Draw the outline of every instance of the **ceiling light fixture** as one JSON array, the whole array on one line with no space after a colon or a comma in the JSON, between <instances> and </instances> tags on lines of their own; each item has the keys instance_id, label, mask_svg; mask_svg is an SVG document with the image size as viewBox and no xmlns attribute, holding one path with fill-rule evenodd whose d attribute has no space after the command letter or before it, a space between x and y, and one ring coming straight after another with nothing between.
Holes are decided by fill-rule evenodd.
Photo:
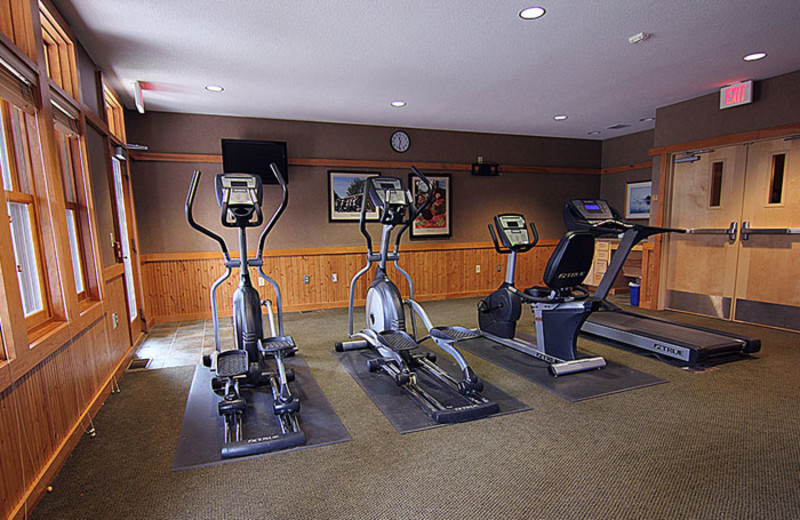
<instances>
[{"instance_id":1,"label":"ceiling light fixture","mask_svg":"<svg viewBox=\"0 0 800 520\"><path fill-rule=\"evenodd\" d=\"M648 122L655 121L656 118L654 117L644 117L646 118L642 118L638 121L643 122Z\"/></svg>"},{"instance_id":2,"label":"ceiling light fixture","mask_svg":"<svg viewBox=\"0 0 800 520\"><path fill-rule=\"evenodd\" d=\"M757 53L752 53L743 57L742 59L746 62L758 61L766 57L768 53L762 52L755 52Z\"/></svg>"},{"instance_id":3,"label":"ceiling light fixture","mask_svg":"<svg viewBox=\"0 0 800 520\"><path fill-rule=\"evenodd\" d=\"M396 108L401 108L406 106L407 104L405 101L401 100L396 100L391 102L391 106L395 107Z\"/></svg>"},{"instance_id":4,"label":"ceiling light fixture","mask_svg":"<svg viewBox=\"0 0 800 520\"><path fill-rule=\"evenodd\" d=\"M650 33L640 32L628 38L629 45L630 44L636 44L646 40L650 38Z\"/></svg>"},{"instance_id":5,"label":"ceiling light fixture","mask_svg":"<svg viewBox=\"0 0 800 520\"><path fill-rule=\"evenodd\" d=\"M224 87L217 85L208 85L204 88L208 91L218 93L224 91Z\"/></svg>"},{"instance_id":6,"label":"ceiling light fixture","mask_svg":"<svg viewBox=\"0 0 800 520\"><path fill-rule=\"evenodd\" d=\"M555 115L553 118L554 120L559 121L563 121L568 119L568 116L563 114L559 114L561 115Z\"/></svg>"},{"instance_id":7,"label":"ceiling light fixture","mask_svg":"<svg viewBox=\"0 0 800 520\"><path fill-rule=\"evenodd\" d=\"M530 20L537 19L543 16L547 11L542 7L529 7L524 9L519 12L519 17L525 20Z\"/></svg>"},{"instance_id":8,"label":"ceiling light fixture","mask_svg":"<svg viewBox=\"0 0 800 520\"><path fill-rule=\"evenodd\" d=\"M141 114L145 114L145 108L143 98L143 91L142 82L138 81L134 81L134 98L135 104L137 111Z\"/></svg>"},{"instance_id":9,"label":"ceiling light fixture","mask_svg":"<svg viewBox=\"0 0 800 520\"><path fill-rule=\"evenodd\" d=\"M590 131L592 132L588 132L587 135L597 135L601 134L601 131Z\"/></svg>"}]
</instances>

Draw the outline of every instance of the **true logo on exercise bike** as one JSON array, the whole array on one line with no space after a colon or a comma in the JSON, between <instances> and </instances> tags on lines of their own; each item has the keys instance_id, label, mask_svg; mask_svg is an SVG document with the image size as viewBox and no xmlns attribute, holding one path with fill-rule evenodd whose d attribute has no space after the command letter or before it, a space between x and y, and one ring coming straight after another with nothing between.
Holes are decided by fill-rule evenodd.
<instances>
[{"instance_id":1,"label":"true logo on exercise bike","mask_svg":"<svg viewBox=\"0 0 800 520\"><path fill-rule=\"evenodd\" d=\"M558 276L559 279L585 277L588 271L581 271L579 272L574 272L560 273Z\"/></svg>"}]
</instances>

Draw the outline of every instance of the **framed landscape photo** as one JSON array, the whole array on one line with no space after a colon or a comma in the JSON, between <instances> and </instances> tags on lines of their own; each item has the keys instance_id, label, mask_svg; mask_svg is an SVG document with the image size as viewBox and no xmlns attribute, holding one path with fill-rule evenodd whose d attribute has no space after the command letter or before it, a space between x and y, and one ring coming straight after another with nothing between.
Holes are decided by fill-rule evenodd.
<instances>
[{"instance_id":1,"label":"framed landscape photo","mask_svg":"<svg viewBox=\"0 0 800 520\"><path fill-rule=\"evenodd\" d=\"M411 238L420 238L427 237L445 238L451 236L451 177L448 173L441 175L432 175L428 176L433 185L433 201L417 218L412 224L410 231ZM424 202L428 187L415 175L409 173L409 186L414 206L418 207Z\"/></svg>"},{"instance_id":2,"label":"framed landscape photo","mask_svg":"<svg viewBox=\"0 0 800 520\"><path fill-rule=\"evenodd\" d=\"M378 176L378 172L328 171L329 209L329 222L346 221L359 221L363 194L364 182L367 178ZM378 211L368 199L366 219L373 221L378 220Z\"/></svg>"},{"instance_id":3,"label":"framed landscape photo","mask_svg":"<svg viewBox=\"0 0 800 520\"><path fill-rule=\"evenodd\" d=\"M652 184L651 180L650 181L640 182L627 183L625 206L625 218L630 219L647 219L650 215L651 192Z\"/></svg>"}]
</instances>

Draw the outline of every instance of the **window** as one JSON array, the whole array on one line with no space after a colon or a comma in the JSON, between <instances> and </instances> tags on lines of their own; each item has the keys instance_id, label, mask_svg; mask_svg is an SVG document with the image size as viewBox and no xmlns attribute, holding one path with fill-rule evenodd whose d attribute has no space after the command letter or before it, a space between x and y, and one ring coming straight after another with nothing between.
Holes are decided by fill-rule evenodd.
<instances>
[{"instance_id":1,"label":"window","mask_svg":"<svg viewBox=\"0 0 800 520\"><path fill-rule=\"evenodd\" d=\"M723 171L724 163L720 161L712 163L710 198L709 207L720 207L721 203L721 194Z\"/></svg>"},{"instance_id":2,"label":"window","mask_svg":"<svg viewBox=\"0 0 800 520\"><path fill-rule=\"evenodd\" d=\"M56 18L45 6L40 3L40 16L44 49L44 54L48 76L66 92L75 99L77 99L78 85L74 52L74 46L70 38L58 22Z\"/></svg>"},{"instance_id":3,"label":"window","mask_svg":"<svg viewBox=\"0 0 800 520\"><path fill-rule=\"evenodd\" d=\"M47 286L44 279L44 262L39 234L39 217L33 185L30 143L29 133L34 124L33 117L0 99L0 163L11 233L13 250L26 325L30 328L48 319L50 312L47 295Z\"/></svg>"},{"instance_id":4,"label":"window","mask_svg":"<svg viewBox=\"0 0 800 520\"><path fill-rule=\"evenodd\" d=\"M66 209L66 223L72 263L75 287L79 301L89 296L86 290L86 266L80 222L81 210L76 184L76 173L81 172L81 163L77 138L69 136L61 131L56 131L58 142Z\"/></svg>"},{"instance_id":5,"label":"window","mask_svg":"<svg viewBox=\"0 0 800 520\"><path fill-rule=\"evenodd\" d=\"M107 122L110 133L121 142L126 142L124 127L124 123L123 108L116 95L109 87L104 84L103 88L105 109L106 110Z\"/></svg>"},{"instance_id":6,"label":"window","mask_svg":"<svg viewBox=\"0 0 800 520\"><path fill-rule=\"evenodd\" d=\"M772 168L770 184L770 189L768 203L771 204L782 204L782 196L786 155L787 154L777 154L772 156Z\"/></svg>"}]
</instances>

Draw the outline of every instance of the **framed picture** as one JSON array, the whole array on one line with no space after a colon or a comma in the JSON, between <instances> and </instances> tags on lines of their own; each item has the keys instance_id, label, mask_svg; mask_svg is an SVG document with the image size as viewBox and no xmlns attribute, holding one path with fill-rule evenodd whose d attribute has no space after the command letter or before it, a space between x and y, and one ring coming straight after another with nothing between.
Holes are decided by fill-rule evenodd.
<instances>
[{"instance_id":1,"label":"framed picture","mask_svg":"<svg viewBox=\"0 0 800 520\"><path fill-rule=\"evenodd\" d=\"M451 177L448 173L442 175L432 175L428 176L433 185L433 201L423 213L419 215L410 228L410 238L435 237L451 237ZM409 173L409 188L416 208L422 203L427 192L427 186L415 175Z\"/></svg>"},{"instance_id":2,"label":"framed picture","mask_svg":"<svg viewBox=\"0 0 800 520\"><path fill-rule=\"evenodd\" d=\"M627 183L626 197L625 202L625 218L632 219L647 219L650 215L651 192L652 182L650 181L641 182Z\"/></svg>"},{"instance_id":3,"label":"framed picture","mask_svg":"<svg viewBox=\"0 0 800 520\"><path fill-rule=\"evenodd\" d=\"M344 221L359 221L361 208L364 183L365 179L380 175L376 172L328 171L329 209L329 222ZM374 221L378 219L378 211L368 199L366 219Z\"/></svg>"}]
</instances>

